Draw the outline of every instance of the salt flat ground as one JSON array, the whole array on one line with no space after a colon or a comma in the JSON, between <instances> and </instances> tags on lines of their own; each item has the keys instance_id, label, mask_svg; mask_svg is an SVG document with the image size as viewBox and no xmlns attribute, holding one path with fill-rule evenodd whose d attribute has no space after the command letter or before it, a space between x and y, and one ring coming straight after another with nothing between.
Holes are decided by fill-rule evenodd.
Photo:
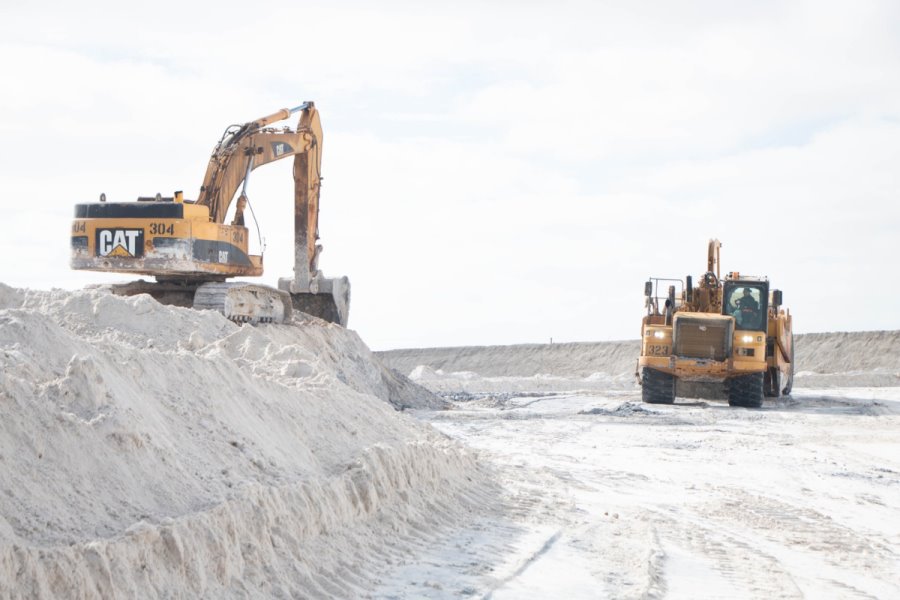
<instances>
[{"instance_id":1,"label":"salt flat ground","mask_svg":"<svg viewBox=\"0 0 900 600\"><path fill-rule=\"evenodd\" d=\"M417 415L452 437L476 449L502 482L506 509L474 517L467 525L421 542L415 556L402 558L382 573L372 598L450 597L527 598L900 598L900 388L797 389L792 397L768 402L762 410L731 408L724 402L679 400L675 406L642 405L638 390L560 392L538 395L489 394L458 402L449 411L421 411Z\"/></svg>"}]
</instances>

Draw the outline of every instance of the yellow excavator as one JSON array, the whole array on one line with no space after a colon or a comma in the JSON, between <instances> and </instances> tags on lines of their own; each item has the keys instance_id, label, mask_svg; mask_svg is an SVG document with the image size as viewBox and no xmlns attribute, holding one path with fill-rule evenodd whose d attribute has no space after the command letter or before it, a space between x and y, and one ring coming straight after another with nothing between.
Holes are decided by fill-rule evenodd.
<instances>
[{"instance_id":1,"label":"yellow excavator","mask_svg":"<svg viewBox=\"0 0 900 600\"><path fill-rule=\"evenodd\" d=\"M103 193L99 202L76 204L72 232L72 269L151 275L156 281L139 281L108 286L114 294L127 295L147 293L163 303L219 311L233 321L254 323L285 322L294 309L345 326L348 321L350 286L348 278L327 279L317 267L322 246L317 244L323 132L315 103L306 102L294 108L284 109L247 123L229 126L213 150L197 200L187 200L179 190L172 196L139 197L136 202L108 202ZM293 278L279 278L278 288L225 280L239 276L262 276L263 256L249 254L249 233L244 224L244 211L248 207L247 184L251 171L267 163L293 156L295 265ZM299 111L300 115L297 128L271 126ZM236 195L236 205L231 223L224 223Z\"/></svg>"},{"instance_id":2,"label":"yellow excavator","mask_svg":"<svg viewBox=\"0 0 900 600\"><path fill-rule=\"evenodd\" d=\"M794 370L794 355L791 313L784 308L781 290L770 290L768 278L729 273L723 279L720 269L720 242L714 238L709 241L707 270L695 288L690 275L686 280L651 278L646 282L644 291L647 313L643 318L641 335L642 343L637 372L644 403L672 404L676 396L678 383L701 384L687 387L706 391L722 383L730 405L758 408L762 406L764 397L777 397L791 393Z\"/></svg>"}]
</instances>

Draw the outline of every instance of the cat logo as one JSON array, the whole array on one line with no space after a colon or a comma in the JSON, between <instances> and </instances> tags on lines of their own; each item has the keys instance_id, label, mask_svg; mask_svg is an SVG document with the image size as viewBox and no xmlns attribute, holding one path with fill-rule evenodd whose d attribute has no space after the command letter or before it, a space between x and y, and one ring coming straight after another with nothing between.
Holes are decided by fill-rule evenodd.
<instances>
[{"instance_id":1,"label":"cat logo","mask_svg":"<svg viewBox=\"0 0 900 600\"><path fill-rule=\"evenodd\" d=\"M143 229L96 229L96 251L98 256L105 257L114 257L133 258L142 256L144 248L144 234Z\"/></svg>"},{"instance_id":2,"label":"cat logo","mask_svg":"<svg viewBox=\"0 0 900 600\"><path fill-rule=\"evenodd\" d=\"M271 142L272 148L273 153L276 158L282 155L294 152L293 149L289 144L282 142Z\"/></svg>"}]
</instances>

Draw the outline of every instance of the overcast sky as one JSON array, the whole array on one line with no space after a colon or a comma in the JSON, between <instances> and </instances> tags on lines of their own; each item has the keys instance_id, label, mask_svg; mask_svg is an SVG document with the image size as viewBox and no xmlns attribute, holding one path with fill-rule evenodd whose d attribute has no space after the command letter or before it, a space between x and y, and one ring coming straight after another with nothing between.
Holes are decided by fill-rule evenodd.
<instances>
[{"instance_id":1,"label":"overcast sky","mask_svg":"<svg viewBox=\"0 0 900 600\"><path fill-rule=\"evenodd\" d=\"M798 332L900 328L900 233L900 2L815 2L377 2L281 2L17 3L4 2L0 22L0 100L1 282L23 288L77 287L111 278L69 269L69 229L74 203L95 201L102 191L115 202L182 189L196 199L210 152L225 127L313 99L320 111L324 130L320 266L328 276L348 275L353 285L350 323L373 348L631 339L639 335L644 279L702 274L710 236L723 241L723 270L767 276L783 293ZM255 170L248 191L266 241L264 284L293 273L291 160Z\"/></svg>"}]
</instances>

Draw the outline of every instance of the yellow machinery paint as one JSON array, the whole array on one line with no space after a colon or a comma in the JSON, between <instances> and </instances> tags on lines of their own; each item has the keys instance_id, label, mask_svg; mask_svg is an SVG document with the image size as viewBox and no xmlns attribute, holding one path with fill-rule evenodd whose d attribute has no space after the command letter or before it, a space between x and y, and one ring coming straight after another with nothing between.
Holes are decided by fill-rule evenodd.
<instances>
[{"instance_id":1,"label":"yellow machinery paint","mask_svg":"<svg viewBox=\"0 0 900 600\"><path fill-rule=\"evenodd\" d=\"M183 216L177 218L157 217L97 217L75 218L72 227L72 237L82 239L78 244L73 243L72 266L76 269L130 273L154 276L205 279L210 277L258 276L263 273L262 256L248 254L249 234L247 227L210 222L208 207L191 204L183 204ZM194 246L201 243L206 252L195 251ZM140 248L134 246L131 240L141 242ZM129 232L140 232L129 237Z\"/></svg>"}]
</instances>

